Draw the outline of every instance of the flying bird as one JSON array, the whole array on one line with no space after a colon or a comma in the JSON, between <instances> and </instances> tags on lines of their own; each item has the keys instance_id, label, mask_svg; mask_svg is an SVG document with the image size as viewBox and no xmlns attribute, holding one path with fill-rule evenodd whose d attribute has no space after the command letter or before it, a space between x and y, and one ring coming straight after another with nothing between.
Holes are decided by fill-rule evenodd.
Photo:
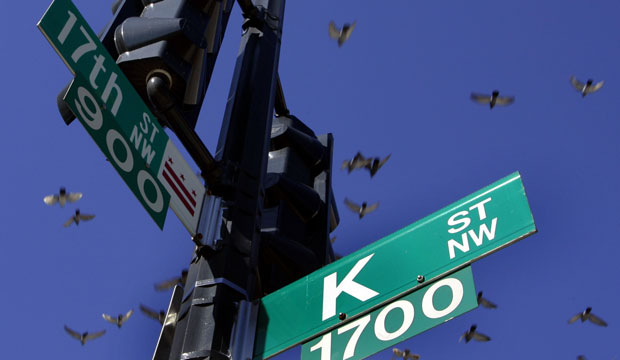
<instances>
[{"instance_id":1,"label":"flying bird","mask_svg":"<svg viewBox=\"0 0 620 360\"><path fill-rule=\"evenodd\" d=\"M330 38L338 41L338 46L341 47L344 42L348 40L356 24L355 20L352 24L346 23L343 26L341 30L337 29L335 24L332 20L329 24L329 34Z\"/></svg>"},{"instance_id":2,"label":"flying bird","mask_svg":"<svg viewBox=\"0 0 620 360\"><path fill-rule=\"evenodd\" d=\"M577 360L587 360L585 356L583 355L579 355L577 358Z\"/></svg>"},{"instance_id":3,"label":"flying bird","mask_svg":"<svg viewBox=\"0 0 620 360\"><path fill-rule=\"evenodd\" d=\"M393 348L393 351L392 349L394 355L392 359L394 359L394 357L402 358L404 360L409 359L418 360L420 359L420 355L416 354L412 354L409 349L402 350L396 349L398 348Z\"/></svg>"},{"instance_id":4,"label":"flying bird","mask_svg":"<svg viewBox=\"0 0 620 360\"><path fill-rule=\"evenodd\" d=\"M158 312L141 304L140 305L140 310L147 316L156 320L161 324L163 325L166 318L166 311L162 310Z\"/></svg>"},{"instance_id":5,"label":"flying bird","mask_svg":"<svg viewBox=\"0 0 620 360\"><path fill-rule=\"evenodd\" d=\"M514 96L507 96L499 97L499 90L494 90L490 96L488 95L476 93L471 92L471 98L472 100L481 104L489 104L491 110L495 105L507 106L506 105L511 105L514 101Z\"/></svg>"},{"instance_id":6,"label":"flying bird","mask_svg":"<svg viewBox=\"0 0 620 360\"><path fill-rule=\"evenodd\" d=\"M44 197L43 202L49 206L54 206L57 202L63 208L67 201L72 203L77 201L81 199L83 195L82 193L68 193L64 187L60 187L59 194L52 194Z\"/></svg>"},{"instance_id":7,"label":"flying bird","mask_svg":"<svg viewBox=\"0 0 620 360\"><path fill-rule=\"evenodd\" d=\"M575 76L571 76L570 78L570 82L576 90L580 91L582 95L582 97L584 97L588 94L593 93L597 91L604 85L604 81L601 81L593 85L593 81L592 79L588 79L586 83L584 84L577 80Z\"/></svg>"},{"instance_id":8,"label":"flying bird","mask_svg":"<svg viewBox=\"0 0 620 360\"><path fill-rule=\"evenodd\" d=\"M482 291L479 291L477 295L477 299L478 305L482 305L482 306L490 309L494 309L497 308L497 305L493 303L482 297Z\"/></svg>"},{"instance_id":9,"label":"flying bird","mask_svg":"<svg viewBox=\"0 0 620 360\"><path fill-rule=\"evenodd\" d=\"M105 334L106 330L104 330L91 334L87 332L81 333L81 334L71 329L66 325L64 325L64 328L67 333L72 337L80 341L83 346L86 342L86 341L98 338Z\"/></svg>"},{"instance_id":10,"label":"flying bird","mask_svg":"<svg viewBox=\"0 0 620 360\"><path fill-rule=\"evenodd\" d=\"M592 313L591 312L592 308L591 307L587 307L583 312L577 314L568 320L568 323L571 324L580 319L582 323L588 320L593 323L600 326L607 327L608 325L605 321L600 318Z\"/></svg>"},{"instance_id":11,"label":"flying bird","mask_svg":"<svg viewBox=\"0 0 620 360\"><path fill-rule=\"evenodd\" d=\"M476 325L472 325L469 330L468 330L459 338L459 342L463 340L464 338L466 343L473 339L477 341L484 342L490 341L492 339L488 336L483 334L476 331L477 327Z\"/></svg>"},{"instance_id":12,"label":"flying bird","mask_svg":"<svg viewBox=\"0 0 620 360\"><path fill-rule=\"evenodd\" d=\"M354 170L368 167L372 162L372 159L367 159L358 151L354 157L350 160L345 160L342 165L340 169L344 169L346 168L349 174Z\"/></svg>"},{"instance_id":13,"label":"flying bird","mask_svg":"<svg viewBox=\"0 0 620 360\"><path fill-rule=\"evenodd\" d=\"M76 226L79 225L80 221L87 221L92 220L95 216L96 215L86 214L81 214L79 209L76 209L75 214L68 219L63 225L64 227L68 227L73 223L75 222Z\"/></svg>"},{"instance_id":14,"label":"flying bird","mask_svg":"<svg viewBox=\"0 0 620 360\"><path fill-rule=\"evenodd\" d=\"M382 160L378 157L377 157L373 159L369 159L369 163L366 166L370 173L371 179L376 173L387 161L390 158L391 154L389 154Z\"/></svg>"},{"instance_id":15,"label":"flying bird","mask_svg":"<svg viewBox=\"0 0 620 360\"><path fill-rule=\"evenodd\" d=\"M181 274L180 276L167 280L155 284L155 290L158 291L165 291L173 287L178 284L183 287L185 283L187 278L188 270L184 269Z\"/></svg>"},{"instance_id":16,"label":"flying bird","mask_svg":"<svg viewBox=\"0 0 620 360\"><path fill-rule=\"evenodd\" d=\"M116 324L118 328L122 328L121 327L132 315L134 311L135 310L131 309L125 314L120 314L116 317L113 317L107 314L102 314L103 319L111 323Z\"/></svg>"},{"instance_id":17,"label":"flying bird","mask_svg":"<svg viewBox=\"0 0 620 360\"><path fill-rule=\"evenodd\" d=\"M346 198L344 199L345 203L348 208L355 213L358 214L360 219L362 219L365 215L370 213L374 211L378 208L379 204L378 202L368 206L367 202L364 202L360 205L357 204L352 202Z\"/></svg>"}]
</instances>

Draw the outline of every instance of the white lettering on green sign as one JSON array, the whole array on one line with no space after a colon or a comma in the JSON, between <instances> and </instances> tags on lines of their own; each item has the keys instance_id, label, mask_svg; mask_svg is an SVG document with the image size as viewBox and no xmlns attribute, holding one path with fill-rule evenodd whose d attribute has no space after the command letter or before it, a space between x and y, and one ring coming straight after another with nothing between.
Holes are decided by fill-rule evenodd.
<instances>
[{"instance_id":1,"label":"white lettering on green sign","mask_svg":"<svg viewBox=\"0 0 620 360\"><path fill-rule=\"evenodd\" d=\"M351 334L344 349L342 360L346 360L354 357L359 340L369 324L374 317L373 336L383 342L391 342L402 336L415 324L415 304L411 302L411 298L402 298L382 308L377 314L373 313L369 314L344 325L333 332L325 334L317 343L310 347L310 353L320 350L320 360L332 360L332 335L340 335L355 329ZM436 282L424 290L421 303L422 314L429 319L436 319L448 316L455 311L464 299L464 287L462 281L455 277L448 277ZM435 308L434 301L435 294L442 287L450 287L451 300L448 306L439 310ZM399 312L403 315L397 317L401 324L391 324L395 330L389 331L386 325L388 315L393 312ZM367 338L369 334L363 336Z\"/></svg>"},{"instance_id":2,"label":"white lettering on green sign","mask_svg":"<svg viewBox=\"0 0 620 360\"><path fill-rule=\"evenodd\" d=\"M455 249L459 250L463 253L470 251L469 238L473 241L476 246L481 246L485 237L490 241L495 238L497 218L493 218L490 222L490 229L487 223L481 223L477 232L473 229L467 229L471 223L472 219L468 216L473 209L477 210L478 219L483 222L487 217L486 210L484 205L493 199L489 197L469 207L469 211L463 210L454 214L448 219L447 224L452 227L447 232L454 235L461 232L461 242L451 239L447 242L450 260L456 257Z\"/></svg>"},{"instance_id":3,"label":"white lettering on green sign","mask_svg":"<svg viewBox=\"0 0 620 360\"><path fill-rule=\"evenodd\" d=\"M345 277L340 284L337 284L337 274L336 272L324 277L323 302L322 321L336 315L336 302L339 295L344 292L354 297L363 302L379 294L379 293L369 288L354 281L354 279L374 255L374 253L359 260Z\"/></svg>"}]
</instances>

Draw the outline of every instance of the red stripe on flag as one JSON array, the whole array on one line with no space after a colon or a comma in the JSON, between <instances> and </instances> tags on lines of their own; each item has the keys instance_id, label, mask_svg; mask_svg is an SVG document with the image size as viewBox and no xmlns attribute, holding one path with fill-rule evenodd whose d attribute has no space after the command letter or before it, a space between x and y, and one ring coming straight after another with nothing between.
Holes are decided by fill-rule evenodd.
<instances>
[{"instance_id":1,"label":"red stripe on flag","mask_svg":"<svg viewBox=\"0 0 620 360\"><path fill-rule=\"evenodd\" d=\"M172 188L179 198L182 201L186 208L189 212L191 216L194 216L194 210L189 204L178 188L169 176L167 172L163 170L162 174L163 176Z\"/></svg>"},{"instance_id":2,"label":"red stripe on flag","mask_svg":"<svg viewBox=\"0 0 620 360\"><path fill-rule=\"evenodd\" d=\"M174 171L170 166L168 162L165 162L165 167L169 172L187 197L187 198L192 204L194 208L196 205L196 200L192 197L187 189L184 185L183 182L179 179Z\"/></svg>"}]
</instances>

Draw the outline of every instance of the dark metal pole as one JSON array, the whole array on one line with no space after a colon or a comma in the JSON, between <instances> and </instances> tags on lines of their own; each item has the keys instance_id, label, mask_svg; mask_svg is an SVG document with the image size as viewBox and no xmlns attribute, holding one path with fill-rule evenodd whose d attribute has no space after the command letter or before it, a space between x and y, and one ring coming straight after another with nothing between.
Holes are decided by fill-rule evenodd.
<instances>
[{"instance_id":1,"label":"dark metal pole","mask_svg":"<svg viewBox=\"0 0 620 360\"><path fill-rule=\"evenodd\" d=\"M217 232L209 231L215 238L195 238L198 245L188 276L170 350L169 360L210 359L230 359L230 349L233 324L241 300L253 300L263 296L257 271L261 218L264 194L263 181L266 170L277 83L277 76L284 9L284 0L256 0L254 6L250 8L248 0L240 0L246 19L232 84L215 157L222 170L219 185L209 189L213 194L211 201L222 205L222 219ZM202 218L206 223L217 217L219 206L212 206L212 213Z\"/></svg>"}]
</instances>

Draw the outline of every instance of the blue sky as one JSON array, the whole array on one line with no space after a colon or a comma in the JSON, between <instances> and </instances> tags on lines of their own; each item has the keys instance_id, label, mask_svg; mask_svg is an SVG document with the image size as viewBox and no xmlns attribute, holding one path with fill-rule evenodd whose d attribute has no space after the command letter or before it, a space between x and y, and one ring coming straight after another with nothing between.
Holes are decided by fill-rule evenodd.
<instances>
[{"instance_id":1,"label":"blue sky","mask_svg":"<svg viewBox=\"0 0 620 360\"><path fill-rule=\"evenodd\" d=\"M368 156L393 156L373 179L361 171L348 175L334 166L334 188L341 219L334 248L340 254L347 255L517 170L521 173L539 233L472 265L476 287L500 307L496 310L477 309L398 345L421 354L423 359L573 359L582 353L590 359L610 359L620 354L618 342L620 282L617 268L620 192L617 181L619 175L620 55L620 2L608 0L422 1L343 1L287 2L279 70L289 108L318 134L330 132L335 136L334 161L336 166L359 151ZM7 1L0 23L3 116L5 126L0 148L5 162L1 183L6 195L0 218L0 278L6 287L0 302L5 312L1 333L5 343L3 358L102 359L150 359L159 333L158 323L137 312L120 331L101 319L101 312L116 314L143 304L158 309L167 306L170 294L154 292L153 283L175 276L188 265L193 246L184 227L171 211L161 232L78 122L65 127L56 108L56 95L72 76L35 25L49 5L49 0ZM196 129L212 152L218 136L241 34L241 14L236 5ZM73 1L97 33L112 16L109 2ZM512 106L492 109L469 101L470 91L490 93L494 89L517 98ZM77 205L49 208L41 199L62 187L85 194ZM338 23L358 21L350 40L340 48L326 34L331 19ZM356 201L380 202L379 210L360 221L343 206L344 196ZM569 84L569 76L606 81L600 92L582 98ZM82 347L62 331L64 323L79 331L107 329L107 335ZM590 323L567 325L567 319L588 306L610 324L603 329ZM493 340L487 343L458 343L459 335L474 323ZM66 229L61 226L76 208L98 215L93 221ZM283 359L299 358L298 349L281 355ZM392 356L389 349L373 357L381 360Z\"/></svg>"}]
</instances>

